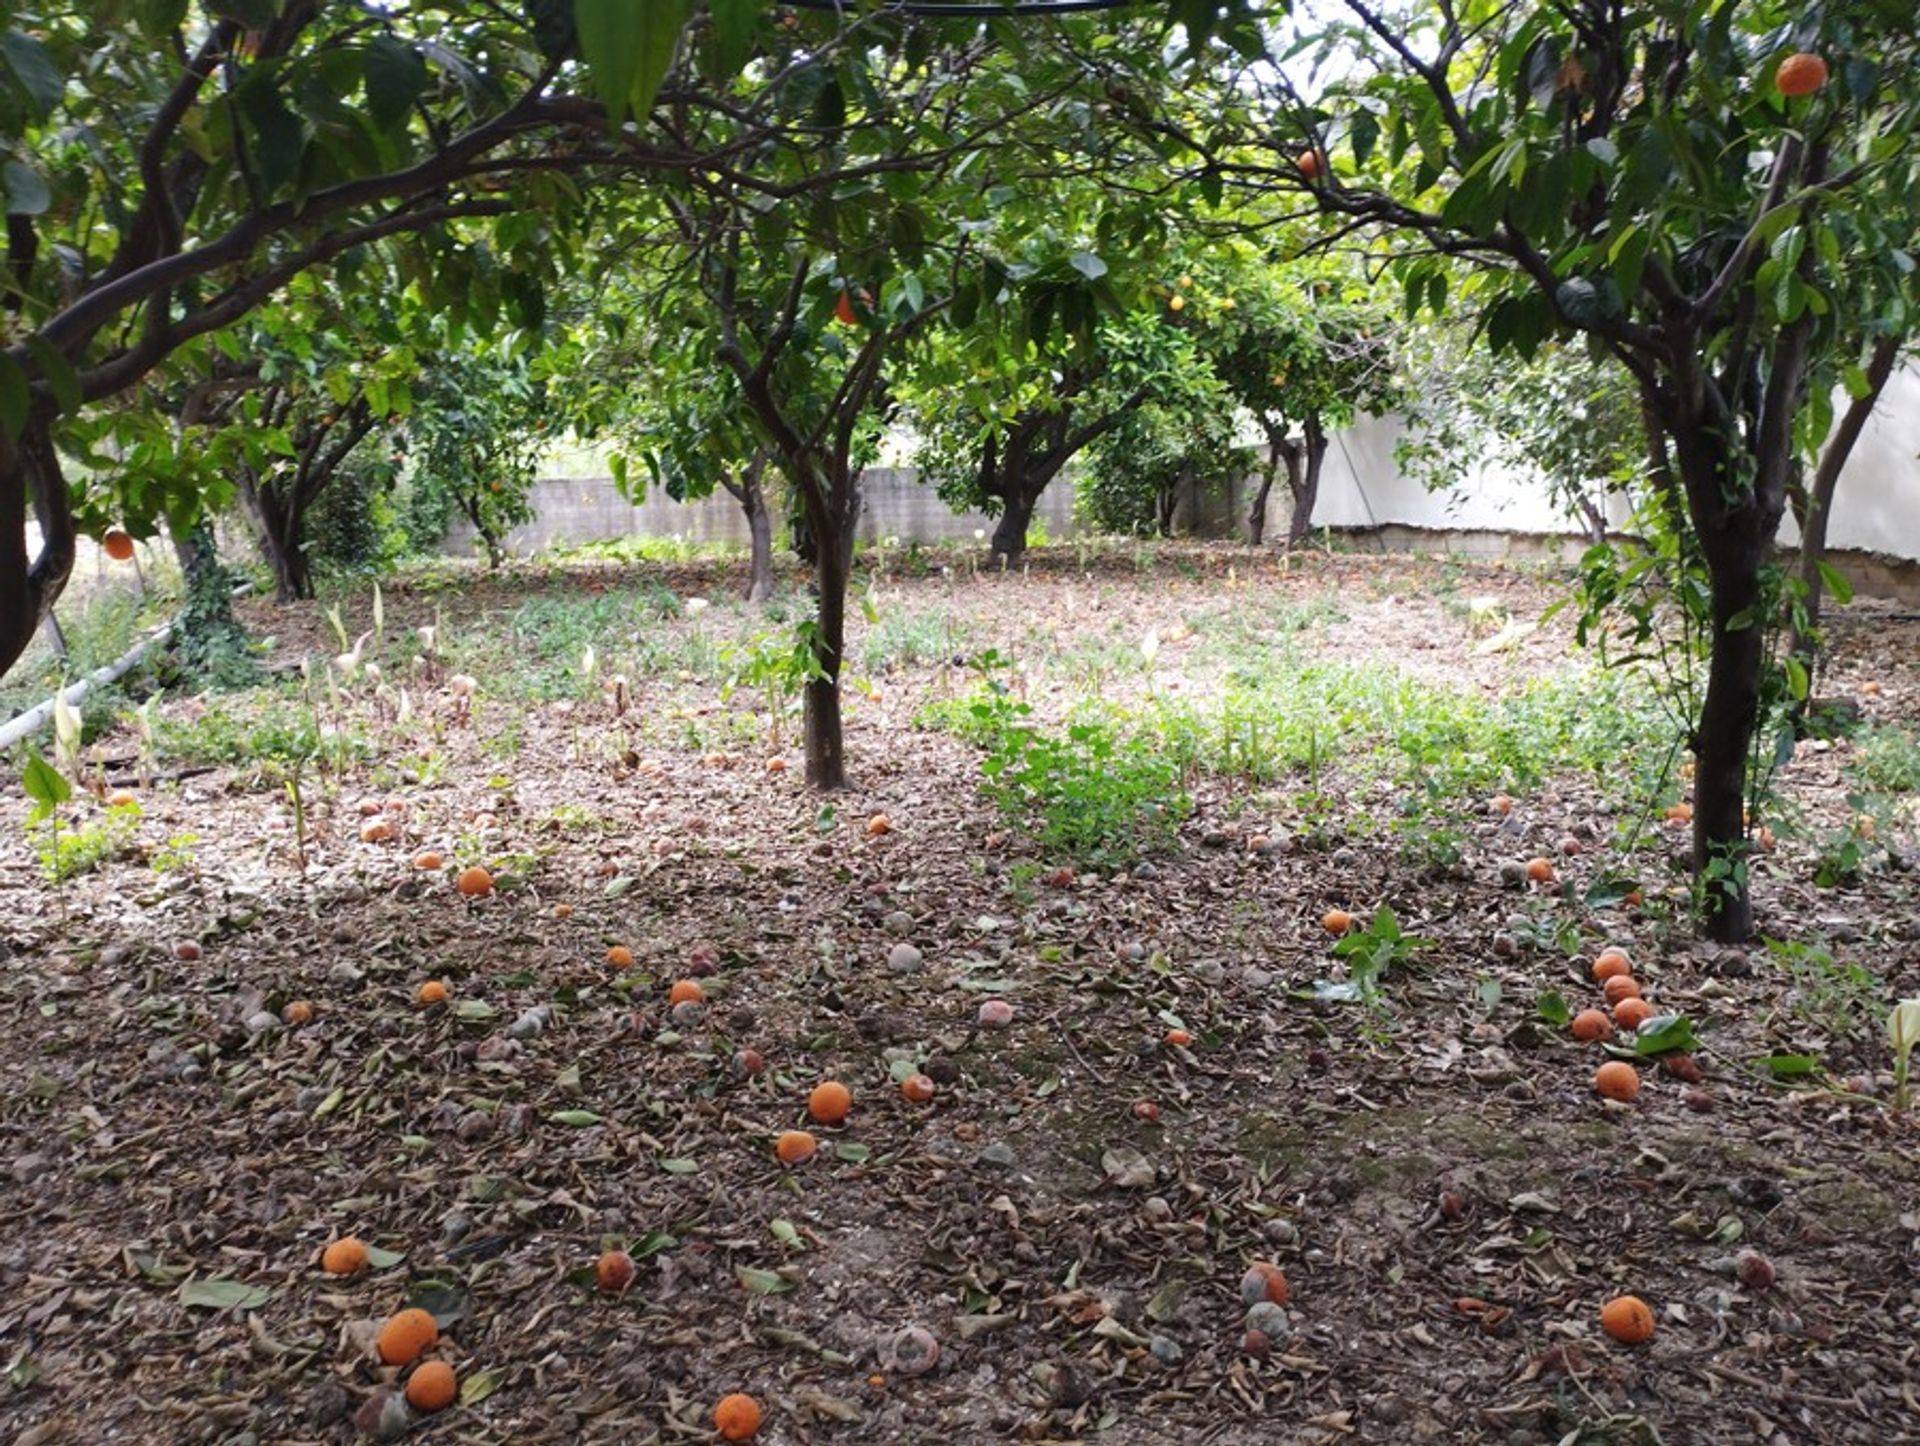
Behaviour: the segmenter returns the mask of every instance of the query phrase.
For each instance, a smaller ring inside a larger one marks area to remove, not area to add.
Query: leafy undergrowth
[[[150,770],[133,847],[50,889],[10,796],[0,824],[0,907],[6,915],[0,1144],[18,1227],[0,1250],[0,1423],[19,1440],[350,1440],[352,1414],[385,1378],[368,1347],[378,1323],[412,1299],[435,1311],[463,1399],[417,1429],[434,1441],[697,1441],[723,1393],[756,1395],[769,1441],[1892,1441],[1910,1433],[1915,1130],[1892,1115],[1886,1005],[1920,990],[1913,876],[1896,866],[1914,826],[1897,732],[1807,749],[1787,770],[1779,849],[1761,863],[1760,916],[1780,947],[1729,952],[1690,941],[1653,715],[1601,689],[1587,715],[1553,701],[1569,644],[1549,628],[1496,652],[1453,597],[1461,585],[1537,616],[1545,587],[1516,572],[1346,559],[1277,568],[1219,548],[1088,576],[1063,549],[1022,580],[883,580],[848,741],[856,790],[824,802],[804,790],[780,688],[727,687],[772,625],[721,601],[711,572],[524,574],[465,592],[387,588],[380,684],[273,682],[231,699],[163,701],[148,745],[130,724],[95,745],[113,784]],[[1275,688],[1324,662],[1402,699],[1266,772],[1206,762],[1155,720],[1173,703],[1205,718],[1235,686]],[[1698,1084],[1644,1060],[1636,1103],[1602,1102],[1591,1084],[1608,1046],[1576,1043],[1556,1020],[1602,1001],[1587,965],[1606,942],[1623,944],[1653,1005],[1697,1034]],[[1106,809],[1098,774],[1129,746],[1150,751],[1191,804],[1160,847],[1079,863],[1044,842],[1050,798]],[[1020,720],[1057,744],[1096,710],[1114,751],[1045,754],[1060,789],[982,791],[983,739],[923,725],[974,700],[991,677],[1033,709]],[[1852,608],[1832,682],[1895,731],[1920,697],[1915,627]],[[1256,1260],[1287,1273],[1286,1330],[1265,1359],[1244,1353],[1241,1275]],[[279,661],[339,651],[320,612],[259,610]],[[1625,1291],[1652,1305],[1654,1338],[1629,1349],[1601,1334],[1600,1305]],[[807,1093],[826,1078],[854,1092],[845,1127],[807,1125]],[[362,1275],[324,1275],[321,1248],[348,1234],[383,1252]],[[591,1268],[610,1244],[640,1260],[630,1292],[596,1292]],[[823,1150],[791,1171],[774,1161],[773,1136],[806,1125]],[[939,1341],[938,1363],[913,1376],[898,1334],[919,1326]],[[1556,885],[1511,885],[1502,867],[1538,854],[1556,862]],[[1844,838],[1859,848],[1841,888],[1812,882]],[[497,891],[466,899],[452,880],[466,864],[490,867]],[[1733,1273],[1748,1248],[1779,1269],[1766,1291]],[[668,986],[696,973],[708,1002],[672,1011]],[[932,1103],[909,1104],[896,1081],[917,1069],[936,1081]],[[1363,925],[1336,954],[1328,911]],[[1013,1006],[1007,1028],[979,1024],[984,1000]],[[964,638],[957,664],[926,639]]]

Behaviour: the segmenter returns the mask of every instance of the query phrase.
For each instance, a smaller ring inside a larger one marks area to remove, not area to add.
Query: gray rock
[[[906,975],[920,972],[924,964],[924,956],[922,951],[910,943],[900,942],[892,946],[887,958],[888,968],[892,973]]]

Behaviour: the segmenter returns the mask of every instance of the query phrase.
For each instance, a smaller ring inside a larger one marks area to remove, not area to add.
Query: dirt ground
[[[1832,957],[1699,945],[1676,912],[1684,836],[1655,826],[1642,907],[1588,905],[1579,887],[1615,865],[1589,782],[1553,779],[1502,814],[1462,799],[1458,862],[1415,865],[1378,832],[1297,836],[1287,788],[1200,777],[1176,848],[1143,868],[1064,874],[979,792],[979,749],[921,721],[927,704],[966,693],[983,650],[1053,660],[1024,680],[1044,717],[1093,686],[1122,705],[1151,687],[1203,698],[1262,641],[1206,649],[1251,609],[1301,622],[1288,646],[1492,695],[1576,665],[1564,615],[1494,651],[1476,618],[1537,619],[1559,584],[1547,573],[1390,559],[1261,560],[1221,546],[1102,563],[1053,548],[1021,579],[899,559],[868,595],[880,620],[931,619],[912,658],[859,666],[845,795],[811,795],[790,742],[775,773],[752,719],[698,665],[629,674],[625,711],[588,679],[545,700],[501,685],[537,642],[532,601],[621,596],[635,570],[388,583],[383,637],[436,625],[447,667],[389,657],[385,695],[360,674],[328,716],[368,745],[346,769],[303,774],[297,819],[284,776],[246,757],[143,788],[131,721],[90,745],[109,783],[133,782],[143,812],[129,849],[55,888],[40,875],[17,786],[0,803],[0,1196],[17,1226],[0,1244],[0,1436],[16,1442],[349,1442],[356,1412],[399,1375],[370,1351],[380,1321],[411,1301],[434,1311],[464,1396],[409,1438],[469,1442],[698,1442],[721,1394],[746,1390],[764,1406],[763,1442],[1894,1442],[1920,1439],[1920,1133],[1892,1112],[1886,1006],[1920,990],[1911,800],[1854,882],[1816,886],[1817,840],[1851,811],[1847,742],[1800,750],[1782,784],[1801,827],[1758,867],[1762,930]],[[1542,996],[1600,1004],[1588,966],[1603,943],[1625,946],[1648,996],[1698,1029],[1698,1083],[1643,1062],[1634,1104],[1594,1095],[1600,1052],[1541,1016]],[[1864,603],[1843,611],[1828,688],[1884,724],[1920,721],[1920,622]],[[596,644],[602,678],[663,637],[684,663],[757,628],[707,567],[648,572],[683,603],[671,616],[614,615]],[[1322,913],[1386,904],[1424,946],[1367,1006],[1314,989],[1337,971]],[[248,609],[278,667],[341,651],[322,607]],[[852,1088],[853,1114],[797,1169],[772,1153],[823,1078]],[[1243,1350],[1242,1272],[1260,1260],[1284,1270],[1291,1294],[1267,1357]],[[1623,1292],[1650,1304],[1656,1332],[1632,1348],[1601,1333],[1600,1305]],[[155,711],[186,728],[246,715],[248,695],[164,700]],[[324,1274],[319,1252],[345,1234],[385,1252],[361,1275]],[[593,1263],[611,1245],[639,1259],[631,1291],[596,1292]],[[1552,855],[1566,891],[1514,888],[1501,864]],[[463,898],[451,866],[484,861],[496,892]],[[937,1082],[932,1103],[909,1104],[895,1080],[921,1068]],[[1747,1249],[1778,1268],[1770,1289],[1735,1274]],[[707,1003],[672,1012],[668,984],[693,975]],[[349,634],[371,627],[369,593],[342,607]],[[1790,1054],[1818,1063],[1786,1077],[1755,1061]],[[1011,1003],[1010,1027],[977,1023],[985,999]],[[447,683],[456,666],[478,681],[469,711]],[[903,1330],[939,1342],[923,1374]],[[451,1004],[414,1002],[436,978]]]

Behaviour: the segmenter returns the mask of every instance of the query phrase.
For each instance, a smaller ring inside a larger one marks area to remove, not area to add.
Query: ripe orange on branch
[[[102,548],[111,560],[122,562],[131,560],[134,555],[134,544],[130,535],[123,529],[116,527],[107,530],[102,539]]]
[[[1779,92],[1787,98],[1797,98],[1814,94],[1825,86],[1829,78],[1829,66],[1819,55],[1803,52],[1788,55],[1775,72],[1775,85]]]

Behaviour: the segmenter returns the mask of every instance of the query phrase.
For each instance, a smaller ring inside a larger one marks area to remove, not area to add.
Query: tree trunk
[[[1268,500],[1283,457],[1284,438],[1275,436],[1270,431],[1266,463],[1250,506],[1247,522],[1249,546],[1257,548],[1263,544]]]
[[[1824,564],[1831,511],[1841,473],[1892,373],[1900,348],[1899,338],[1881,338],[1875,345],[1866,372],[1868,391],[1851,400],[1823,451],[1798,521],[1802,532],[1797,569],[1803,589],[1799,613],[1791,632],[1790,654],[1799,660],[1811,685],[1819,661],[1821,613],[1825,590]]]
[[[1745,796],[1748,758],[1759,719],[1767,630],[1757,621],[1729,627],[1742,611],[1756,608],[1761,599],[1760,575],[1767,554],[1756,549],[1749,569],[1733,569],[1714,579],[1708,682],[1694,738],[1696,763],[1693,838],[1695,872],[1705,885],[1704,903],[1708,935],[1722,942],[1739,943],[1752,937],[1753,920],[1746,840]]]
[[[1733,419],[1687,415],[1669,399],[1658,420],[1673,444],[1686,503],[1711,584],[1707,685],[1692,740],[1695,757],[1693,839],[1695,879],[1700,888],[1706,935],[1722,943],[1744,943],[1753,936],[1753,917],[1746,811],[1747,767],[1760,721],[1769,627],[1764,576],[1786,506],[1786,488],[1791,465],[1790,424],[1804,388],[1805,326],[1782,336],[1749,442],[1730,431]]]
[[[74,560],[75,538],[69,495],[52,439],[50,419],[37,415],[30,417],[17,441],[8,442],[0,433],[0,677],[6,673],[29,646],[43,619],[63,590]],[[37,555],[29,557],[26,524],[30,504],[41,527],[41,541]]]
[[[1018,568],[1028,547],[1028,534],[1044,482],[1037,488],[1029,488],[1024,479],[1013,478],[1007,487],[1000,516],[991,539],[989,566],[1012,572]]]
[[[1310,413],[1303,424],[1304,444],[1298,444],[1287,456],[1288,482],[1293,501],[1287,547],[1292,550],[1305,544],[1311,532],[1323,464],[1328,445],[1328,437],[1317,416]]]
[[[314,596],[310,567],[304,551],[303,518],[295,496],[288,495],[296,482],[260,476],[250,467],[240,468],[239,491],[247,507],[257,548],[275,579],[275,600],[283,605]]]
[[[771,600],[774,591],[771,517],[762,492],[757,485],[752,490],[745,505],[749,528],[751,556],[749,581],[745,597],[749,604],[760,604]]]
[[[814,530],[818,555],[815,567],[817,599],[813,647],[821,675],[808,681],[804,696],[804,722],[807,783],[823,791],[844,788],[846,781],[840,685],[840,674],[844,656],[846,600],[851,574],[858,507],[852,478],[842,477],[826,481],[823,493],[836,505],[839,516],[825,519]]]
[[[814,566],[818,559],[818,544],[814,528],[803,506],[791,514],[788,520],[790,548],[803,564]]]
[[[744,597],[749,604],[763,604],[773,596],[772,525],[763,482],[767,461],[766,454],[755,455],[736,481],[723,476],[722,484],[741,506],[747,521],[750,539],[750,573]]]

